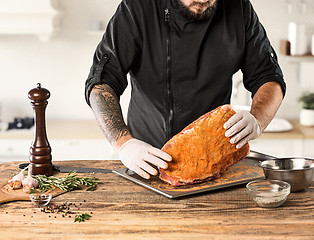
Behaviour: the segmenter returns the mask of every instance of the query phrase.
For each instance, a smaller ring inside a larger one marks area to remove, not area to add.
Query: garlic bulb
[[[24,171],[29,167],[27,167],[23,169],[16,175],[11,179],[8,182],[8,184],[10,188],[16,190],[14,189],[18,189],[22,187],[22,182],[25,178],[24,175]]]
[[[23,189],[24,192],[29,192],[31,188],[35,188],[39,186],[39,184],[37,180],[33,178],[30,174],[30,173],[29,171],[27,178],[26,178],[22,181]]]

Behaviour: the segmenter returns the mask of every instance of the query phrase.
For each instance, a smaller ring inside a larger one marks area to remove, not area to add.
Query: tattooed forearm
[[[124,137],[132,137],[123,119],[122,113],[118,98],[112,88],[105,84],[101,85],[96,85],[92,90],[90,96],[90,103],[97,120],[105,135],[109,141],[112,145],[116,145],[119,140]]]

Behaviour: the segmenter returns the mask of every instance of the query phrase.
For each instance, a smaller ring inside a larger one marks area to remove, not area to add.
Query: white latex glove
[[[119,150],[119,155],[120,159],[125,166],[136,173],[142,177],[146,179],[150,178],[149,174],[153,175],[157,175],[158,171],[149,164],[151,164],[157,167],[165,169],[169,166],[165,161],[172,161],[171,156],[165,152],[146,143],[137,139],[133,138],[124,143]]]
[[[238,149],[242,147],[251,140],[255,139],[260,136],[261,132],[261,128],[257,120],[250,112],[246,111],[240,111],[235,114],[224,124],[224,128],[228,130],[224,133],[226,137],[230,137],[230,143],[233,144],[237,144],[236,147]]]

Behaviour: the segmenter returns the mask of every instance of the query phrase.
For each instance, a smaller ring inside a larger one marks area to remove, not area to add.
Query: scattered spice
[[[70,210],[73,209],[81,209],[76,205],[78,204],[69,203],[65,202],[65,203],[59,205],[55,204],[50,205],[46,206],[41,209],[41,212],[48,214],[60,214],[62,217],[63,218],[67,217],[70,218],[75,214],[74,222],[81,222],[87,220],[91,218],[91,215],[90,215],[86,213],[79,213],[75,211]],[[57,216],[55,215],[54,218],[57,218]],[[81,205],[83,204],[79,204],[77,205]],[[51,216],[49,215],[49,219]],[[93,214],[92,212],[89,213]]]
[[[50,205],[45,207],[41,209],[41,212],[48,213],[57,213],[55,214],[64,213],[65,215],[70,214],[75,214],[77,213],[69,210],[70,209],[69,206],[73,204],[64,203],[60,205]]]
[[[88,220],[93,216],[89,215],[94,213],[92,212],[89,213],[91,214],[85,213],[80,213],[76,211],[72,211],[72,209],[79,209],[77,205],[72,203],[64,202],[66,203],[58,204],[51,204],[47,206],[41,208],[40,212],[47,214],[49,214],[49,216],[47,217],[51,218],[52,217],[57,218],[57,216],[51,216],[51,214],[57,214],[62,216],[62,218],[69,217],[67,218],[72,218],[73,215],[75,215],[74,220],[74,222],[85,222],[83,221]],[[33,210],[33,214],[37,214],[37,212]],[[23,214],[23,218],[24,217],[27,215]],[[6,212],[7,215],[10,212]],[[32,218],[33,218],[33,216],[29,216]],[[78,204],[78,205],[82,205],[83,204]]]

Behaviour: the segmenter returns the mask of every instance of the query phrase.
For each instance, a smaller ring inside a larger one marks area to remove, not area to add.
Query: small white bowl
[[[52,195],[49,193],[32,193],[34,194],[30,194],[30,199],[33,203],[34,205],[38,207],[42,207],[48,205],[52,198]]]
[[[253,200],[259,207],[263,207],[268,208],[278,207],[283,204],[286,200],[290,192],[291,187],[289,183],[283,181],[275,180],[258,180],[250,182],[246,185],[247,193],[251,196]]]

